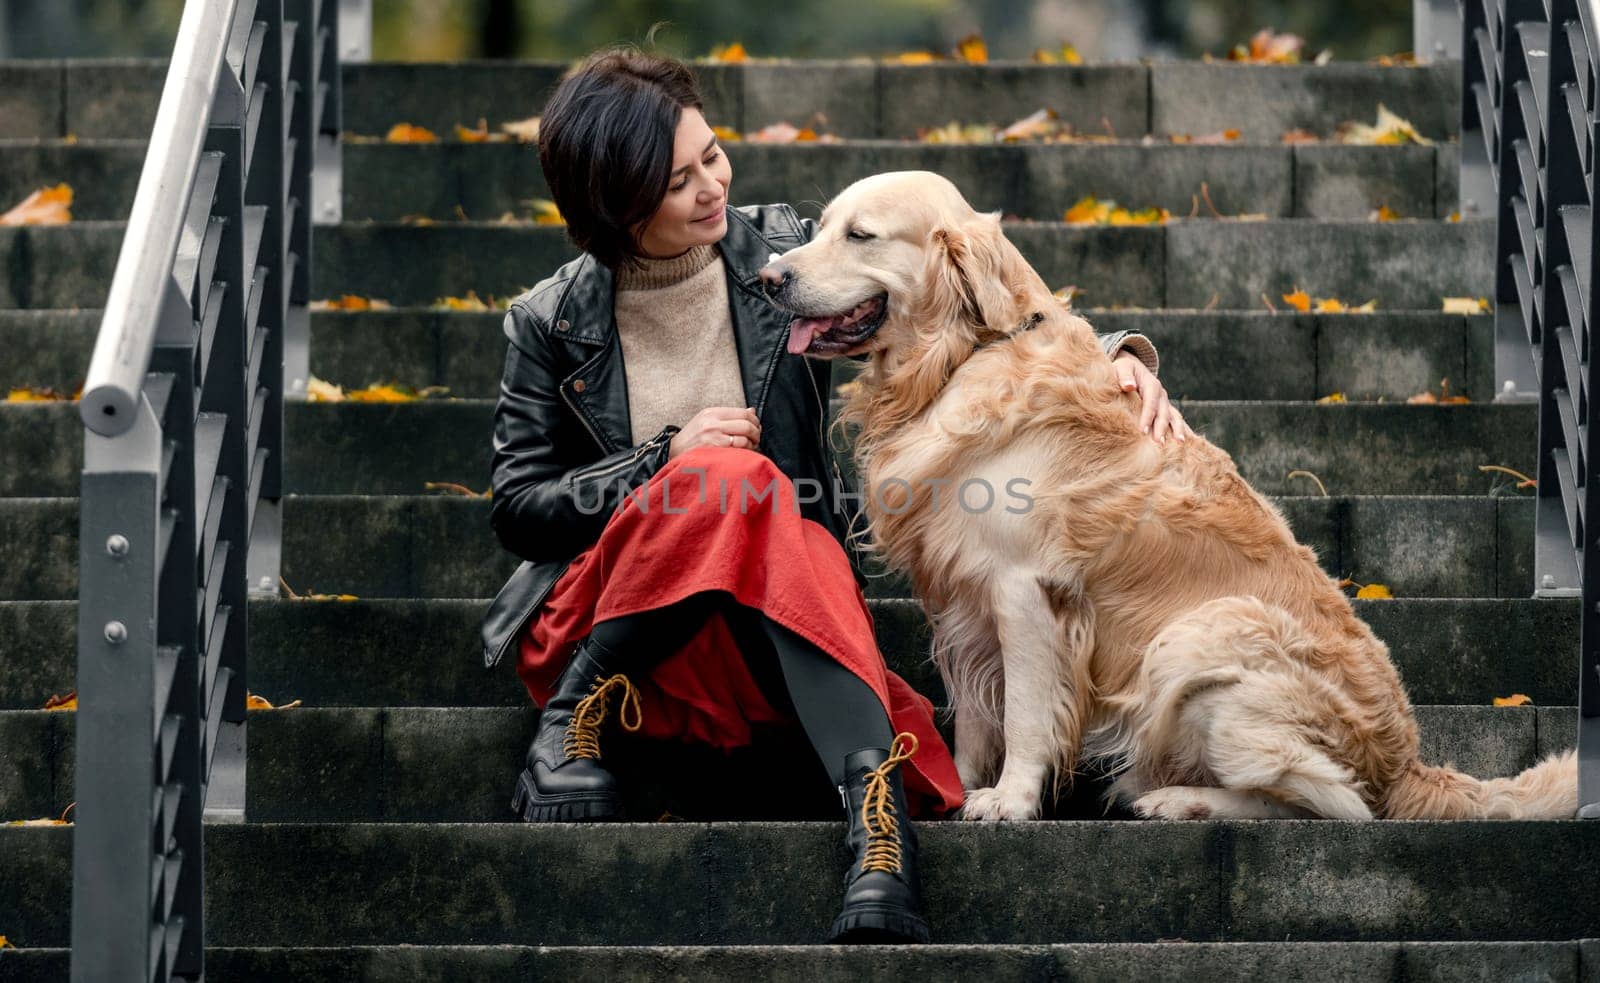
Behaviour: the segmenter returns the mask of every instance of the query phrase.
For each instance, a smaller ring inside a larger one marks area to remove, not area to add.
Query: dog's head
[[[826,358],[874,351],[905,352],[916,346],[970,343],[1013,326],[1026,265],[1001,233],[998,214],[977,214],[950,181],[932,172],[908,171],[875,175],[850,185],[827,205],[814,240],[778,257],[761,271],[762,285],[771,302],[793,314],[788,351]]]

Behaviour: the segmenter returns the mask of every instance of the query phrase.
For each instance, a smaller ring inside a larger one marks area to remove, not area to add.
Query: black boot
[[[641,724],[638,693],[627,676],[614,670],[623,661],[594,641],[586,638],[577,648],[540,715],[536,735],[530,744],[511,804],[525,822],[617,819],[621,811],[615,779],[600,763],[599,736],[614,695],[621,694],[620,718],[624,728],[635,732]]]
[[[845,783],[839,787],[847,809],[849,826],[846,840],[854,859],[846,875],[843,907],[830,932],[831,943],[878,943],[929,942],[929,929],[921,914],[920,880],[917,867],[917,837],[911,823],[903,785],[897,765],[913,756],[918,745],[915,735],[903,732],[894,738],[894,754],[877,748],[853,752],[845,760]]]

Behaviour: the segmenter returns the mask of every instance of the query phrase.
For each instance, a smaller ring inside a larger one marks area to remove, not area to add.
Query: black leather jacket
[[[491,525],[503,546],[524,560],[493,600],[482,626],[484,664],[493,667],[519,636],[572,559],[595,541],[627,489],[643,484],[668,461],[670,440],[680,427],[668,426],[641,444],[633,447],[621,349],[615,328],[612,272],[586,253],[512,301],[502,327],[509,341],[493,428]],[[786,204],[729,208],[726,234],[719,246],[726,266],[737,354],[747,402],[758,414],[762,437],[759,449],[792,479],[825,491],[820,502],[802,502],[802,515],[823,524],[850,553],[858,584],[866,584],[847,536],[857,516],[849,504],[861,500],[844,487],[826,440],[830,386],[830,362],[786,353],[788,315],[769,304],[759,290],[758,272],[772,256],[809,241],[817,227]],[[1132,339],[1126,331],[1101,337],[1109,353]]]

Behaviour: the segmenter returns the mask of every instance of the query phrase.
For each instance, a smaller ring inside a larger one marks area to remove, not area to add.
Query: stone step
[[[538,719],[534,708],[303,708],[250,712],[246,820],[266,822],[513,822],[516,818],[508,806],[511,790]],[[632,739],[613,726],[605,733],[606,761],[618,773],[628,819],[648,822],[665,813],[691,820],[829,819],[838,811],[838,796],[798,728],[762,728],[754,746],[731,752]],[[1423,758],[1486,778],[1515,774],[1545,756],[1575,746],[1576,707],[1418,706]],[[73,799],[75,714],[38,710],[0,711],[0,819],[58,816]],[[1101,782],[1089,781],[1046,813],[1051,818],[1102,818]],[[955,738],[943,711],[940,726],[948,743]]]
[[[1299,980],[1334,979],[1397,983],[1431,980],[1465,983],[1588,979],[1600,965],[1600,943],[1589,941],[1539,942],[1335,942],[1207,943],[1175,939],[1157,943],[1090,943],[1049,945],[793,946],[428,946],[208,948],[206,970],[218,979],[355,979],[396,983],[457,983],[487,979],[602,979],[619,983],[646,983],[666,978],[711,983],[746,983],[751,980],[796,983],[817,980],[897,981],[915,979],[981,979],[995,983],[1031,983],[1038,980],[1068,979],[1085,983],[1191,983],[1196,980]],[[0,951],[0,977],[12,983],[54,983],[68,975],[69,950],[24,948]]]
[[[1374,299],[1383,310],[1439,310],[1443,296],[1483,296],[1492,282],[1494,224],[1486,220],[1385,222],[1284,219],[1259,221],[1177,220],[1162,226],[1074,227],[1059,223],[1008,223],[1006,233],[1052,288],[1074,285],[1086,291],[1087,302],[1099,306],[1250,309],[1262,307],[1262,295],[1281,308],[1280,295],[1298,289],[1359,304]],[[536,284],[577,253],[559,227],[470,222],[423,225],[371,222],[315,227],[313,277],[317,295],[359,294],[401,306],[428,306],[447,295],[510,297]],[[124,223],[87,221],[67,225],[0,228],[0,259],[10,272],[0,286],[0,308],[81,308],[102,306],[125,229]]]
[[[1578,822],[1281,822],[920,824],[925,909],[935,938],[951,943],[1349,940],[1354,941],[1570,940],[1590,935],[1600,915],[1600,899],[1588,887],[1600,870],[1600,824]],[[207,938],[216,945],[483,945],[799,944],[820,942],[838,908],[845,857],[840,823],[667,824],[343,825],[230,825],[206,830]],[[8,932],[34,946],[66,946],[71,918],[64,885],[71,882],[71,828],[0,829],[0,895],[10,898]]]
[[[1192,427],[1232,454],[1244,477],[1265,495],[1315,493],[1310,481],[1286,477],[1296,469],[1311,470],[1333,495],[1487,494],[1504,485],[1507,479],[1478,470],[1482,465],[1498,465],[1530,474],[1536,454],[1536,405],[1487,403],[1452,406],[1358,403],[1319,405],[1305,403],[1185,401],[1181,408]],[[436,399],[407,403],[291,403],[285,407],[288,454],[285,464],[287,492],[302,494],[419,494],[427,482],[455,482],[483,492],[489,482],[493,401]],[[78,492],[83,428],[73,403],[0,403],[0,497],[71,496]]]
[[[710,122],[748,132],[782,120],[802,126],[817,112],[826,118],[824,130],[842,136],[902,139],[947,122],[1007,124],[1047,107],[1084,134],[1128,136],[1181,134],[1200,135],[1236,127],[1247,141],[1274,143],[1288,130],[1302,127],[1326,138],[1344,120],[1373,121],[1379,101],[1411,121],[1425,137],[1448,138],[1459,130],[1461,63],[1449,60],[1418,67],[1383,68],[1359,63],[1271,67],[1189,62],[1055,66],[1020,63],[908,66],[861,60],[694,65]],[[375,63],[343,65],[342,121],[346,133],[381,135],[399,121],[427,126],[448,140],[456,123],[470,126],[483,117],[493,126],[539,114],[567,62],[470,61],[451,63]],[[0,137],[147,138],[166,69],[165,59],[0,62]]]
[[[1533,497],[1446,496],[1442,497],[1291,497],[1277,500],[1300,541],[1316,550],[1329,576],[1387,584],[1398,597],[1526,597],[1532,595]],[[283,577],[298,591],[394,598],[492,596],[519,561],[502,548],[490,528],[488,500],[463,496],[390,496],[287,496],[284,501]],[[76,598],[78,503],[74,498],[0,498],[0,541],[26,545],[0,571],[0,600],[47,600]],[[868,596],[910,596],[906,583],[899,577],[873,576]],[[737,502],[738,489],[730,489],[730,502]]]
[[[932,170],[954,181],[975,207],[1019,218],[1054,221],[1086,194],[1138,208],[1162,207],[1178,216],[1214,213],[1198,198],[1205,183],[1212,205],[1223,214],[1362,220],[1381,205],[1409,218],[1443,218],[1458,210],[1458,146],[1231,145],[1177,145],[1168,143],[945,145],[884,141],[851,141],[832,144],[725,143],[740,201],[791,201],[805,214],[816,215],[817,204],[859,178],[885,171]],[[535,144],[497,143],[388,144],[348,143],[343,147],[343,219],[397,221],[408,217],[494,219],[508,212],[527,219],[529,198],[549,198]],[[0,202],[17,202],[38,187],[66,182],[76,191],[71,212],[76,220],[126,220],[147,144],[133,140],[0,141]]]
[[[483,668],[478,632],[486,599],[386,600],[359,599],[353,602],[260,600],[250,602],[249,688],[279,704],[301,699],[308,706],[524,706],[528,696],[514,673],[515,651],[491,672]],[[1579,634],[1577,600],[1403,599],[1353,601],[1355,611],[1388,646],[1412,699],[1423,704],[1490,704],[1494,698],[1521,692],[1542,706],[1572,703]],[[70,601],[22,602],[0,602],[0,709],[34,709],[74,686],[77,605]],[[943,685],[928,658],[928,635],[921,607],[909,599],[868,599],[879,647],[888,666],[937,703],[944,703]]]
[[[1138,330],[1150,336],[1160,349],[1162,381],[1174,397],[1193,399],[1314,400],[1338,391],[1353,400],[1404,399],[1449,380],[1449,392],[1485,402],[1494,397],[1492,318],[1425,312],[1380,312],[1368,315],[1270,313],[1266,311],[1116,311],[1091,309],[1082,312],[1099,331]],[[391,311],[312,312],[311,369],[317,377],[353,388],[381,381],[396,381],[416,387],[443,386],[455,397],[496,398],[506,350],[502,312],[455,312],[411,308]],[[12,386],[46,386],[69,393],[82,384],[102,311],[0,310],[0,349],[8,353],[0,372],[0,392]],[[835,382],[846,381],[859,366],[851,360],[834,361]]]

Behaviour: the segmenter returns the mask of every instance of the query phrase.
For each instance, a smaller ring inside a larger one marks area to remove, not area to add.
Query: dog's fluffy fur
[[[1138,394],[1124,394],[1089,325],[1062,305],[1003,234],[997,216],[975,213],[950,182],[929,172],[906,172],[869,177],[845,190],[826,209],[817,238],[773,263],[769,287],[776,302],[815,322],[883,297],[887,310],[877,331],[843,352],[822,343],[812,353],[871,354],[840,423],[853,423],[872,548],[909,576],[934,628],[933,657],[943,676],[955,715],[957,765],[967,791],[964,817],[987,820],[1035,818],[1047,785],[1059,790],[1085,764],[1118,774],[1112,791],[1140,815],[1172,819],[1297,817],[1430,819],[1567,817],[1576,811],[1576,763],[1571,753],[1550,758],[1515,777],[1486,781],[1422,762],[1412,708],[1388,653],[1274,506],[1242,480],[1228,455],[1201,437],[1159,444],[1138,431]],[[999,496],[985,510],[971,487],[964,507],[954,497],[970,479],[983,479]],[[1002,340],[1037,313],[1038,327]]]

